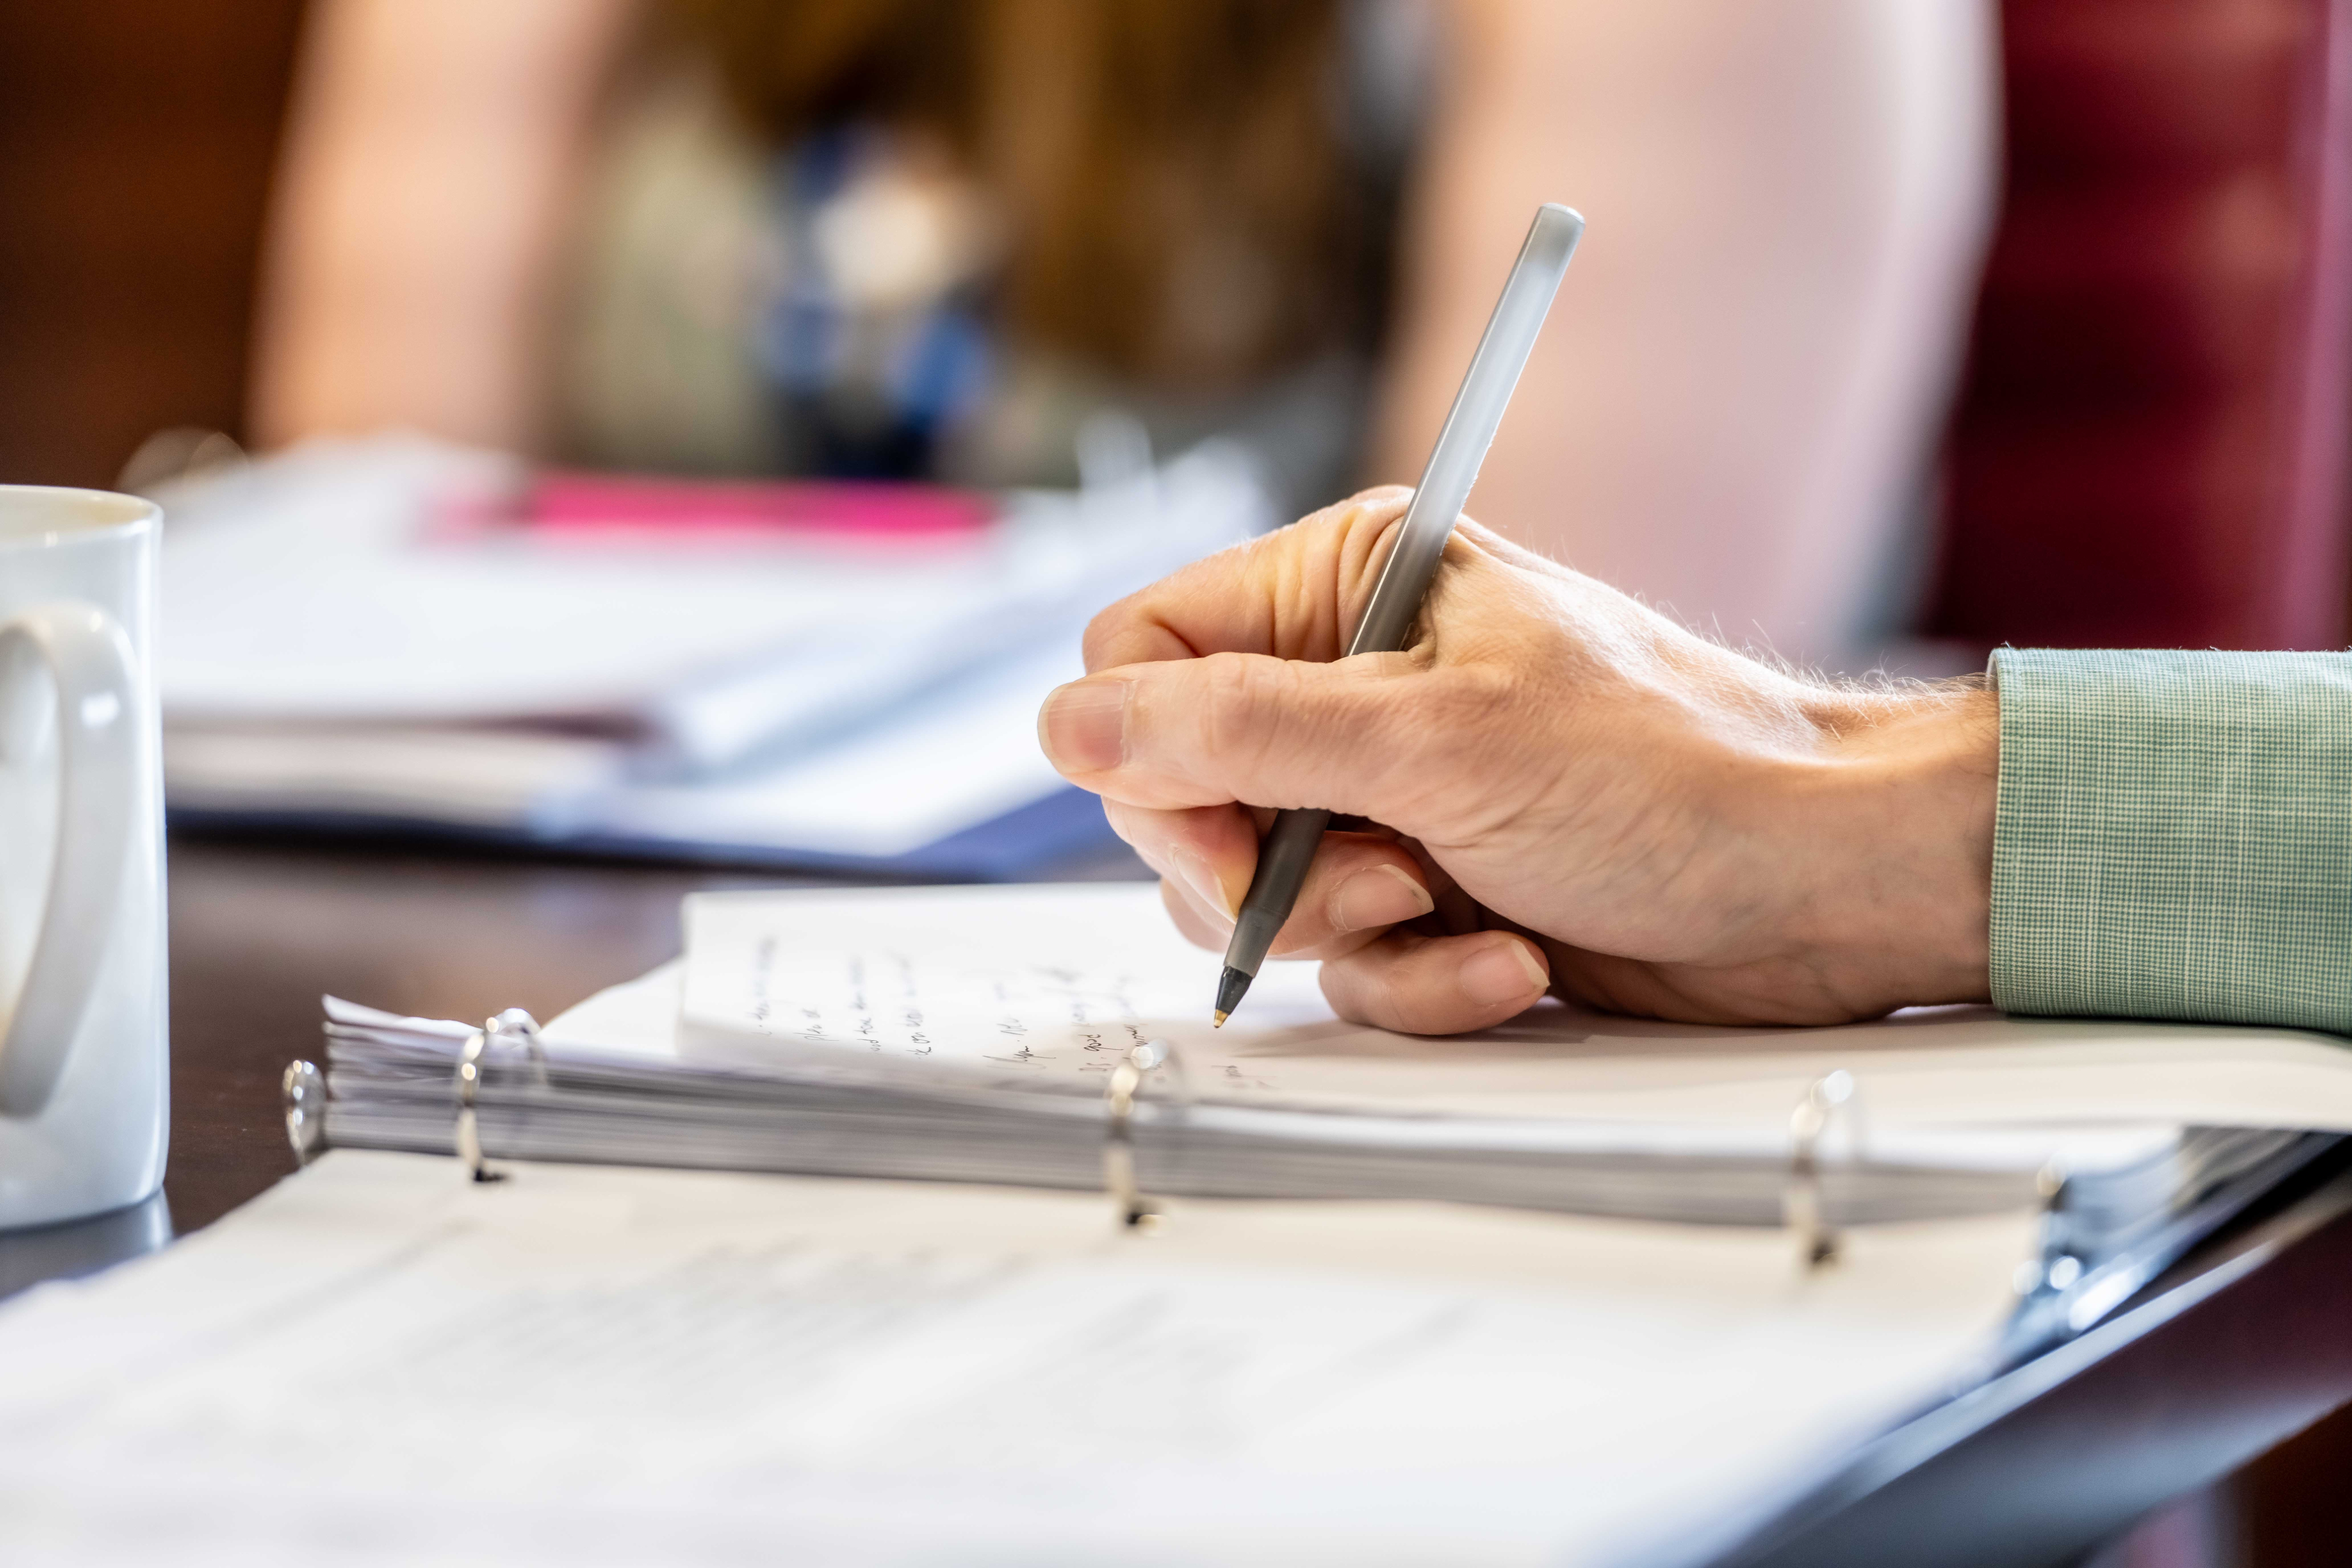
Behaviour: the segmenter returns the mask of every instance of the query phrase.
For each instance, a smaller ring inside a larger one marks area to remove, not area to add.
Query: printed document
[[[0,1312],[0,1555],[19,1565],[266,1561],[341,1564],[891,1563],[1035,1563],[1501,1564],[1652,1561],[1787,1497],[1861,1439],[1969,1380],[2033,1237],[2029,1213],[1872,1228],[1839,1269],[1803,1276],[1781,1234],[1395,1204],[1190,1203],[1160,1235],[1118,1234],[1098,1195],[530,1165],[495,1186],[470,1184],[449,1158],[338,1150],[246,1208],[161,1253],[89,1281],[42,1287]]]

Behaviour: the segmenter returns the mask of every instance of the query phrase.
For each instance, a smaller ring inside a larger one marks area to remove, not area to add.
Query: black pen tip
[[[1250,988],[1253,977],[1234,967],[1225,967],[1221,974],[1214,1009],[1214,1023],[1219,1028],[1237,1007]]]

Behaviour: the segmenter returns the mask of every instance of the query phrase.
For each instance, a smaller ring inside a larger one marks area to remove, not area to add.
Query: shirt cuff
[[[1990,983],[1994,1003],[2011,1012],[2262,1023],[2352,1032],[2352,654],[2190,652],[2088,652],[2001,649],[1991,659],[2001,730],[1990,922]]]

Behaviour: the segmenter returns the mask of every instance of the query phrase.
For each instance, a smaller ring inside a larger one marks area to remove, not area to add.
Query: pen
[[[1561,204],[1540,205],[1425,466],[1375,589],[1349,647],[1348,655],[1402,650],[1454,524],[1467,498],[1585,225],[1581,215]],[[1332,812],[1318,808],[1279,811],[1261,846],[1256,870],[1239,909],[1217,988],[1213,1021],[1220,1028],[1247,992],[1279,930],[1290,915]]]

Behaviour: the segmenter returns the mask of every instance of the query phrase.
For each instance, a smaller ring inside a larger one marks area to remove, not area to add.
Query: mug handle
[[[22,643],[45,664],[57,689],[59,767],[57,841],[41,930],[0,1048],[0,1114],[29,1117],[45,1107],[56,1087],[92,991],[121,897],[123,867],[134,827],[138,751],[131,653],[124,632],[108,613],[85,602],[37,605],[0,626],[0,658]]]

